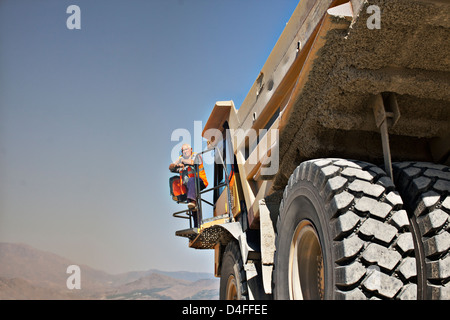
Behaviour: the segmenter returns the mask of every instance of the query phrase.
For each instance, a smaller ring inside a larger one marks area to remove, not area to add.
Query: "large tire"
[[[273,279],[274,299],[413,299],[417,298],[416,269],[413,240],[406,211],[402,210],[402,201],[391,181],[382,169],[367,163],[338,159],[323,159],[304,162],[294,171],[285,189],[276,228],[276,247]]]
[[[232,241],[227,244],[225,249],[222,262],[220,284],[219,298],[222,300],[248,300],[248,289],[245,271],[238,243],[236,241]]]
[[[393,164],[396,186],[399,191],[411,221],[417,255],[418,283],[418,291],[420,299],[446,300],[450,299],[450,181],[450,167],[428,163],[412,162],[403,162]]]

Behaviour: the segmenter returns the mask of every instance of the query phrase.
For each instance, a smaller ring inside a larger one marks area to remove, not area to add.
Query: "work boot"
[[[192,210],[196,208],[196,204],[195,201],[192,201],[188,203],[188,207],[191,211]]]

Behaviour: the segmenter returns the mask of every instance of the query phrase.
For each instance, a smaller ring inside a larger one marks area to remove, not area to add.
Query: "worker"
[[[198,227],[198,221],[201,221],[201,218],[197,212],[196,193],[195,182],[195,174],[193,166],[198,164],[199,182],[200,190],[205,189],[208,185],[206,175],[201,157],[192,152],[192,147],[188,144],[183,144],[180,157],[173,163],[169,167],[170,171],[175,172],[182,172],[182,175],[187,176],[187,181],[182,181],[185,183],[187,191],[188,208],[193,211],[194,222],[194,226]]]

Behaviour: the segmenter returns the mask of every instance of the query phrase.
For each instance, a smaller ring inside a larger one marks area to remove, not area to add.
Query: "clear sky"
[[[80,265],[84,264],[112,273],[151,269],[213,272],[213,251],[189,250],[187,239],[175,237],[175,230],[187,228],[187,221],[173,218],[172,213],[185,208],[171,200],[168,187],[170,154],[177,141],[171,141],[171,133],[180,127],[193,133],[195,120],[205,124],[216,100],[234,100],[238,109],[299,1],[293,0],[72,0],[1,0],[0,5],[0,241],[25,243],[63,256]],[[81,30],[69,30],[65,23],[71,15],[65,12],[69,5],[77,5],[81,10]]]

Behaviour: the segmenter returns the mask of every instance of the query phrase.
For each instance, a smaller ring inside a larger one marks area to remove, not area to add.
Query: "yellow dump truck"
[[[203,130],[203,137],[208,140],[208,151],[214,154],[214,183],[206,190],[198,191],[198,210],[177,212],[173,216],[189,219],[211,205],[214,214],[197,226],[177,231],[176,235],[188,238],[190,248],[215,250],[215,273],[220,279],[220,298],[229,299],[450,299],[450,1],[434,0],[301,0],[241,106],[237,108],[232,101],[217,101]],[[213,192],[212,203],[204,197],[207,192]]]

